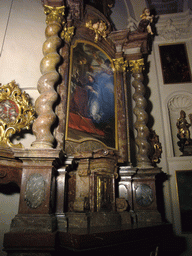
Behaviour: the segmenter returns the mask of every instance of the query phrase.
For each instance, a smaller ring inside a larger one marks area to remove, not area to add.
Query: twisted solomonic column
[[[138,148],[137,155],[136,154],[137,162],[137,167],[142,168],[147,168],[152,167],[152,165],[148,157],[150,148],[150,145],[147,140],[149,135],[149,130],[147,126],[146,125],[148,121],[148,115],[145,110],[145,109],[147,105],[147,101],[144,96],[145,92],[145,88],[142,82],[143,82],[143,76],[142,72],[144,64],[143,58],[138,60],[130,60],[129,62],[129,66],[131,70],[134,79],[132,83],[132,85],[135,89],[135,93],[133,94],[133,98],[135,102],[136,103],[134,108],[133,111],[137,118],[135,124],[134,122],[134,126],[137,131],[137,136],[135,140]]]
[[[46,22],[47,26],[45,31],[46,39],[45,43],[43,45],[43,51],[44,57],[41,62],[40,68],[42,75],[38,82],[38,86],[37,87],[40,94],[38,98],[35,103],[35,107],[38,117],[33,125],[33,132],[36,137],[36,141],[33,142],[31,146],[34,148],[53,148],[54,138],[51,132],[51,126],[54,124],[56,117],[55,113],[53,111],[53,105],[57,98],[57,92],[53,89],[59,79],[59,74],[56,69],[61,59],[60,55],[56,52],[61,45],[62,41],[58,35],[61,30],[62,30],[64,22],[64,14],[65,6],[57,7],[45,6],[45,13],[47,16]]]

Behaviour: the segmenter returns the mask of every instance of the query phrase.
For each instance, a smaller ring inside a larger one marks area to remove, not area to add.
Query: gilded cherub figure
[[[147,8],[146,7],[143,11],[142,15],[140,16],[141,18],[141,22],[140,20],[139,25],[138,27],[139,31],[143,32],[147,32],[152,35],[154,34],[151,27],[151,23],[153,22],[153,17],[154,19],[153,14],[151,17],[150,12],[151,11]]]

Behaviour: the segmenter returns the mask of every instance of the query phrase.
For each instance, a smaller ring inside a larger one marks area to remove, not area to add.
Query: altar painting
[[[66,139],[78,141],[91,140],[98,140],[103,143],[108,147],[115,148],[115,107],[114,84],[114,74],[111,60],[102,50],[92,44],[83,42],[78,42],[72,47],[71,58],[69,95],[68,102],[68,113],[67,134]]]
[[[161,63],[162,65],[162,69],[164,84],[186,83],[192,82],[191,77],[191,73],[188,58],[185,44],[181,43],[182,44],[173,44],[163,45],[159,46]]]

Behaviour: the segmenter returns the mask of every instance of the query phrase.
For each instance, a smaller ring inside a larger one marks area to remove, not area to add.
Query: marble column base
[[[79,213],[71,212],[66,214],[68,221],[68,228],[86,228],[95,227],[114,226],[120,226],[121,224],[121,217],[119,213],[115,212],[108,212],[104,213],[100,212],[88,213]]]
[[[57,221],[55,216],[54,215],[46,214],[19,214],[14,217],[13,219],[10,228],[10,232],[53,232],[56,230],[57,226]]]
[[[148,210],[143,211],[145,210],[141,211],[136,211],[135,214],[136,212],[137,223],[162,223],[162,219],[161,215],[158,211]]]
[[[57,230],[60,231],[67,231],[68,223],[67,218],[65,214],[56,214],[57,224]]]

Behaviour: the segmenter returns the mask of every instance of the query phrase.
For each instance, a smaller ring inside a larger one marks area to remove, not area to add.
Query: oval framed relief
[[[35,209],[39,207],[41,205],[45,198],[45,181],[42,175],[38,173],[30,175],[30,176],[26,184],[25,196],[25,200],[27,204],[30,208]]]

